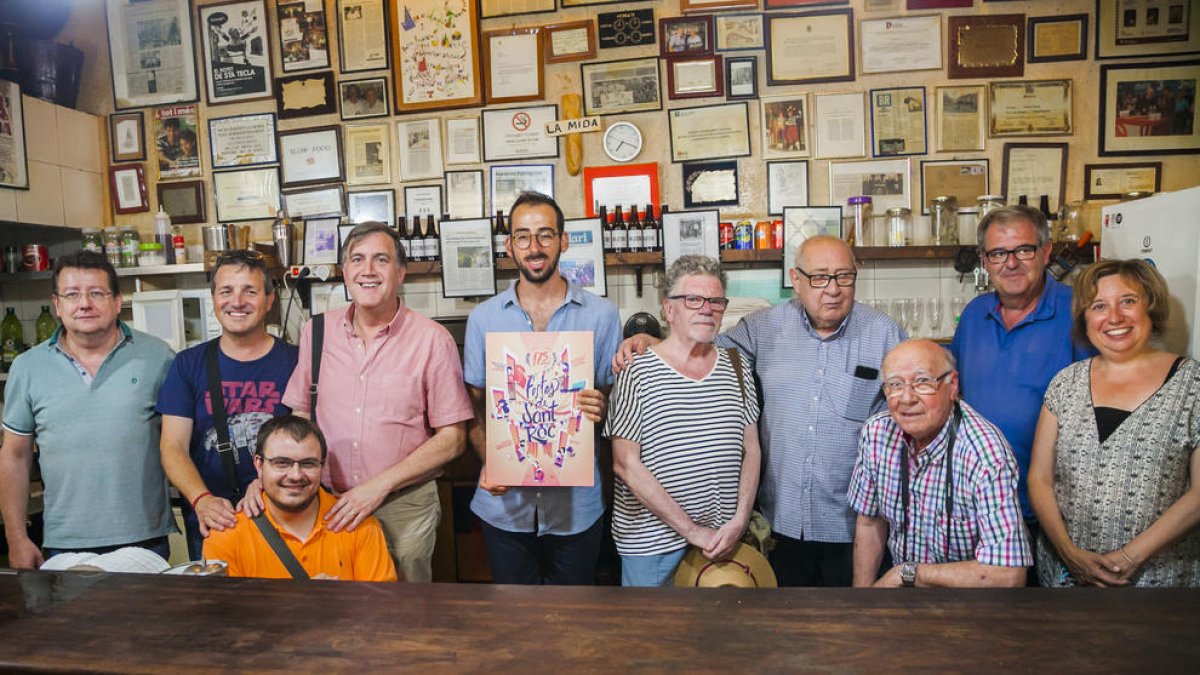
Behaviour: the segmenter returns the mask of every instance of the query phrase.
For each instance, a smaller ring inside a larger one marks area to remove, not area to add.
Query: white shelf
[[[168,265],[141,267],[132,267],[118,268],[116,270],[118,277],[131,277],[157,275],[169,275],[191,273],[203,273],[205,270],[202,262],[179,265]]]

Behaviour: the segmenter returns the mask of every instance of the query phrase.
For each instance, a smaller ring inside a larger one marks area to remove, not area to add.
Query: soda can
[[[775,219],[772,224],[773,228],[773,239],[772,248],[777,249],[782,249],[784,246],[784,236],[783,219]]]
[[[754,249],[770,249],[772,244],[772,239],[771,226],[769,221],[758,221],[755,226],[754,235]]]
[[[22,247],[22,269],[26,271],[48,271],[50,268],[47,246],[39,244],[27,244]]]
[[[737,250],[749,250],[753,248],[753,228],[750,221],[741,221],[736,224],[734,235],[734,248]]]
[[[734,246],[734,227],[731,221],[719,222],[719,250],[731,250]]]

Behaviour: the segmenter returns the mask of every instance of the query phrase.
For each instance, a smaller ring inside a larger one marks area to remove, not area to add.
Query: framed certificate
[[[866,153],[865,126],[865,117],[862,92],[837,94],[818,94],[814,95],[815,131],[815,158],[863,157]]]
[[[285,212],[292,218],[306,218],[322,216],[341,216],[344,212],[344,191],[341,185],[284,191]]]
[[[1085,199],[1096,199],[1100,200],[1117,199],[1132,191],[1160,192],[1161,188],[1162,162],[1141,162],[1137,163],[1103,164],[1085,164]]]
[[[279,171],[273,167],[214,173],[212,177],[216,209],[216,220],[220,222],[233,222],[269,219],[274,218],[280,211]]]
[[[529,191],[536,192],[554,198],[554,164],[532,164],[530,165],[491,165],[490,170],[490,202],[492,211],[502,211],[507,214],[511,209],[512,205],[522,192]]]
[[[662,110],[659,58],[654,57],[580,64],[585,116]]]
[[[782,288],[793,288],[793,279],[796,274],[793,269],[796,265],[796,252],[804,241],[814,236],[823,235],[843,238],[842,229],[842,208],[838,206],[810,207],[803,206],[785,207],[783,211],[784,244],[782,254]]]
[[[949,79],[976,78],[1019,77],[1024,75],[1024,42],[1025,16],[1021,14],[998,14],[994,15],[957,15],[948,17],[949,64],[948,75]]]
[[[943,67],[942,52],[941,15],[927,15],[881,19],[861,20],[860,27],[861,68],[863,74],[926,70],[939,70]]]
[[[719,54],[693,57],[678,57],[667,60],[668,76],[668,90],[670,99],[700,98],[718,96],[723,96],[725,92],[722,58]]]
[[[375,125],[351,125],[344,127],[346,160],[345,165],[345,180],[347,185],[389,184],[392,180],[391,171],[391,136],[389,126],[385,124]]]
[[[227,117],[209,118],[209,137],[212,165],[214,170],[278,164],[279,160],[276,133],[276,117],[274,113],[257,113]]]
[[[1049,196],[1051,213],[1057,213],[1065,194],[1065,183],[1068,149],[1068,143],[1006,143],[1004,149],[1003,170],[1001,192],[1010,204],[1017,204],[1020,196],[1025,195],[1032,199],[1044,194]]]
[[[543,61],[544,57],[541,27],[527,27],[484,32],[482,40],[484,49],[486,96],[488,103],[503,103],[544,99]]]
[[[545,62],[549,64],[592,59],[596,57],[597,47],[595,24],[592,19],[555,24],[543,26],[544,38]]]
[[[443,296],[447,298],[490,297],[496,295],[496,280],[490,217],[477,219],[441,221],[439,228]]]
[[[910,159],[903,159],[844,162],[830,162],[829,167],[829,204],[846,204],[850,197],[863,195],[872,197],[874,211],[882,213],[893,207],[911,208]]]
[[[115,109],[120,110],[198,101],[198,91],[189,0],[106,0],[105,6]]]
[[[343,180],[345,176],[343,170],[342,157],[341,128],[337,126],[328,126],[279,133],[281,161],[282,186],[291,187]]]
[[[1032,63],[1083,60],[1087,59],[1088,32],[1088,22],[1089,18],[1086,13],[1060,16],[1030,17],[1027,24],[1027,62]]]
[[[1197,89],[1200,84],[1200,60],[1167,62],[1102,65],[1100,69],[1100,132],[1099,156],[1192,154],[1200,153],[1200,109],[1196,104]]]
[[[1200,11],[1193,2],[1162,2],[1154,0],[1096,0],[1096,59],[1103,59],[1154,56],[1175,56],[1200,53]]]
[[[448,118],[444,120],[446,141],[445,146],[445,165],[477,164],[481,162],[480,145],[480,132],[479,119],[476,115],[468,118]]]
[[[399,172],[401,181],[432,179],[440,178],[443,171],[440,119],[436,118],[403,120],[396,123],[399,155]]]
[[[111,192],[113,196],[113,209],[115,214],[127,214],[148,211],[149,205],[143,167],[139,164],[125,164],[110,167],[109,172]]]
[[[928,150],[925,113],[926,107],[924,86],[888,89],[874,89],[870,91],[872,142],[872,156],[879,157],[926,154]]]
[[[749,156],[751,152],[749,133],[748,106],[744,101],[714,105],[670,110],[668,114],[672,157],[673,162],[692,160]]]
[[[983,85],[966,85],[962,86],[937,87],[935,94],[935,113],[939,152],[962,151],[979,151],[984,149],[985,137],[984,102],[985,91]]]
[[[810,153],[809,137],[810,115],[808,104],[808,94],[804,92],[796,92],[789,94],[762,98],[759,107],[761,116],[760,125],[763,136],[762,142],[763,156],[768,157],[807,157]]]
[[[439,219],[443,211],[443,191],[441,185],[422,185],[418,186],[408,186],[404,187],[405,215],[410,219],[416,216],[426,217],[431,216]]]
[[[237,0],[233,2],[200,6],[199,11],[199,23],[208,103],[212,105],[268,98],[272,95],[272,74],[268,39],[267,12],[264,0]]]
[[[952,196],[956,198],[959,205],[975,205],[979,196],[989,194],[989,164],[986,158],[978,159],[921,161],[921,206],[923,214],[929,214],[929,205],[932,199],[939,196]]]
[[[989,82],[989,136],[994,137],[1053,135],[1072,135],[1072,91],[1071,80],[1018,81]]]
[[[487,212],[484,200],[484,175],[482,170],[445,171],[446,201],[446,210],[452,219],[475,218],[481,218],[486,216]]]
[[[719,260],[719,210],[713,209],[692,211],[674,211],[662,213],[661,218],[663,234],[663,251],[664,267],[668,268],[682,255],[702,255]]]
[[[329,67],[328,39],[326,18],[323,0],[280,0],[276,5],[278,25],[277,36],[281,56],[282,68],[285,73],[306,70],[315,70]]]
[[[144,115],[142,111],[123,112],[109,115],[111,152],[113,163],[144,161],[146,157]],[[19,85],[5,81],[0,87],[0,94],[5,100],[6,118],[14,118],[13,112],[9,112],[10,106],[18,112],[21,108]],[[23,146],[24,140],[23,131],[18,140]],[[19,137],[14,133],[9,136],[17,141]],[[17,128],[20,129],[22,120],[18,120]],[[0,138],[6,135],[0,130]]]
[[[353,224],[360,224],[366,222],[380,222],[395,228],[396,219],[395,198],[395,189],[387,189],[347,193],[347,212],[348,220]]]
[[[767,173],[768,215],[780,215],[787,206],[808,206],[808,162],[801,160],[779,160],[766,162]]]
[[[483,102],[477,41],[478,29],[477,4],[471,0],[408,0],[403,7],[403,11],[392,12],[390,17],[393,39],[393,75],[396,97],[396,112],[405,112],[454,108],[478,105]]]
[[[855,77],[853,10],[849,8],[809,12],[801,14],[768,15],[766,28],[767,50],[767,83],[772,86],[790,84],[844,81],[852,81]]]
[[[560,254],[558,272],[568,280],[597,295],[606,296],[606,265],[601,222],[599,218],[566,219],[564,228],[571,246]]]
[[[684,205],[687,209],[701,208],[711,206],[730,206],[739,204],[738,187],[738,160],[723,160],[714,162],[686,162],[682,164],[681,172],[683,185]]]
[[[338,30],[339,72],[346,73],[385,69],[389,67],[388,30],[388,3],[384,0],[337,0],[335,10]]]
[[[556,121],[559,109],[556,104],[545,105],[517,108],[495,109],[486,108],[482,110],[483,148],[484,162],[490,162],[516,159],[557,157],[559,153],[558,137],[545,134],[546,123]]]

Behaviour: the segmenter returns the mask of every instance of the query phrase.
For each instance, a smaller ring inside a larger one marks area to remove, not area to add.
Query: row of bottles
[[[655,217],[653,204],[647,204],[644,211],[639,214],[637,206],[631,206],[627,215],[620,205],[615,206],[611,219],[606,206],[600,205],[597,212],[602,222],[603,249],[607,252],[616,253],[639,252],[656,252],[662,250],[662,230],[661,221]],[[665,211],[667,207],[661,207],[661,211]]]
[[[397,228],[402,238],[409,261],[440,261],[441,257],[440,246],[439,221],[430,213],[422,220],[421,216],[412,216],[410,226],[406,226],[406,220],[404,216],[397,218]],[[442,215],[443,220],[449,219],[447,215]]]
[[[4,372],[8,372],[13,361],[18,354],[28,349],[30,345],[25,342],[22,322],[17,318],[14,307],[7,307],[4,318],[0,323],[0,356]],[[48,305],[42,305],[40,314],[35,323],[35,344],[43,342],[51,337],[58,326],[58,322],[51,313]]]

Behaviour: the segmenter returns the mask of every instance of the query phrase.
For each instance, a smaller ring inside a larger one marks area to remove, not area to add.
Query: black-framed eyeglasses
[[[290,458],[282,457],[275,457],[271,458],[263,457],[263,461],[268,464],[274,469],[281,472],[289,472],[294,465],[298,465],[303,472],[314,472],[320,469],[323,465],[323,460],[315,459],[294,460]]]
[[[936,377],[918,377],[911,382],[895,379],[885,381],[882,386],[886,397],[890,399],[901,395],[906,387],[911,387],[916,394],[925,395],[932,395],[936,393],[942,381],[954,371],[949,370]]]
[[[511,236],[514,245],[520,249],[528,249],[535,237],[539,246],[544,248],[549,246],[559,239],[561,233],[548,229],[539,230],[535,235],[526,232],[522,232]]]
[[[993,249],[985,252],[984,254],[988,262],[994,264],[1002,264],[1006,262],[1011,254],[1019,261],[1026,261],[1031,260],[1035,257],[1039,247],[1035,245],[1026,244],[1010,249]]]
[[[114,296],[113,292],[109,290],[96,290],[86,291],[88,292],[74,291],[69,291],[64,293],[54,292],[55,295],[65,302],[72,304],[78,304],[86,296],[92,303],[100,303]]]
[[[729,298],[725,297],[709,297],[693,294],[669,295],[669,300],[681,300],[687,309],[696,310],[701,309],[706,302],[711,306],[714,311],[724,311],[729,305]]]
[[[223,252],[215,260],[214,266],[219,266],[227,264],[250,264],[260,262],[264,260],[264,254],[256,250],[237,249]]]
[[[826,288],[832,280],[840,287],[850,287],[855,285],[857,276],[857,272],[843,272],[835,274],[810,274],[806,272],[798,266],[794,268],[796,272],[805,277],[808,281],[810,286],[814,288]]]

